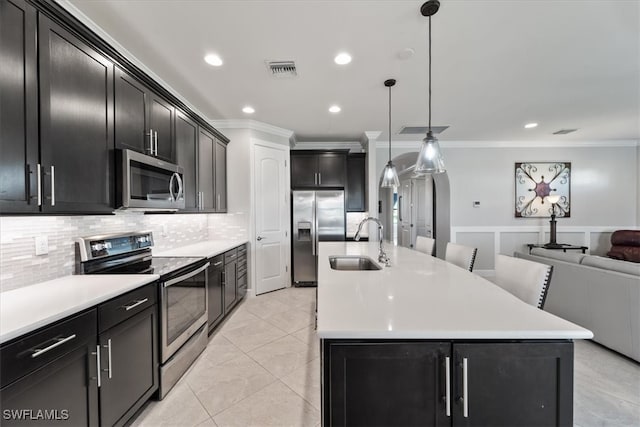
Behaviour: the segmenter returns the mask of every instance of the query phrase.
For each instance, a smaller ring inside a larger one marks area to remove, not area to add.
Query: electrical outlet
[[[48,237],[46,236],[39,236],[35,237],[35,252],[36,256],[44,255],[48,254],[49,250],[48,243]]]
[[[166,224],[162,224],[162,229],[161,234],[163,237],[167,237],[168,233],[168,225]]]

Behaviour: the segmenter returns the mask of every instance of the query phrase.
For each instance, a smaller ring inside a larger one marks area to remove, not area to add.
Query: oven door
[[[123,208],[132,209],[155,210],[176,210],[185,208],[183,170],[180,166],[165,162],[156,158],[129,150],[121,150],[121,204]]]
[[[167,281],[163,282],[161,288],[161,320],[162,324],[161,331],[162,335],[161,340],[162,345],[161,354],[163,363],[167,361],[197,330],[207,322],[207,269],[210,263],[206,264],[193,271]]]

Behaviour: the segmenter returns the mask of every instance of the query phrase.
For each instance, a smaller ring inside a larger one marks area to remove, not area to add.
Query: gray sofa
[[[535,248],[528,254],[516,252],[514,256],[554,266],[554,268],[544,310],[591,330],[594,334],[593,340],[601,344],[640,362],[640,264],[601,257]]]

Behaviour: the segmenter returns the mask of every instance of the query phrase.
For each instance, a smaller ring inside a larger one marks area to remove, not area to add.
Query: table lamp
[[[549,195],[546,197],[547,201],[551,203],[552,207],[552,211],[550,223],[550,241],[543,246],[543,247],[552,249],[556,248],[560,248],[564,245],[556,243],[556,226],[557,220],[556,222],[555,208],[556,204],[560,201],[560,195],[555,194],[553,195]]]

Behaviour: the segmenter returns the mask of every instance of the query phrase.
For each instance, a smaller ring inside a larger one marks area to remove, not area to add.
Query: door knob
[[[262,241],[260,240],[264,239],[260,236],[258,236],[256,240],[258,241]]]

